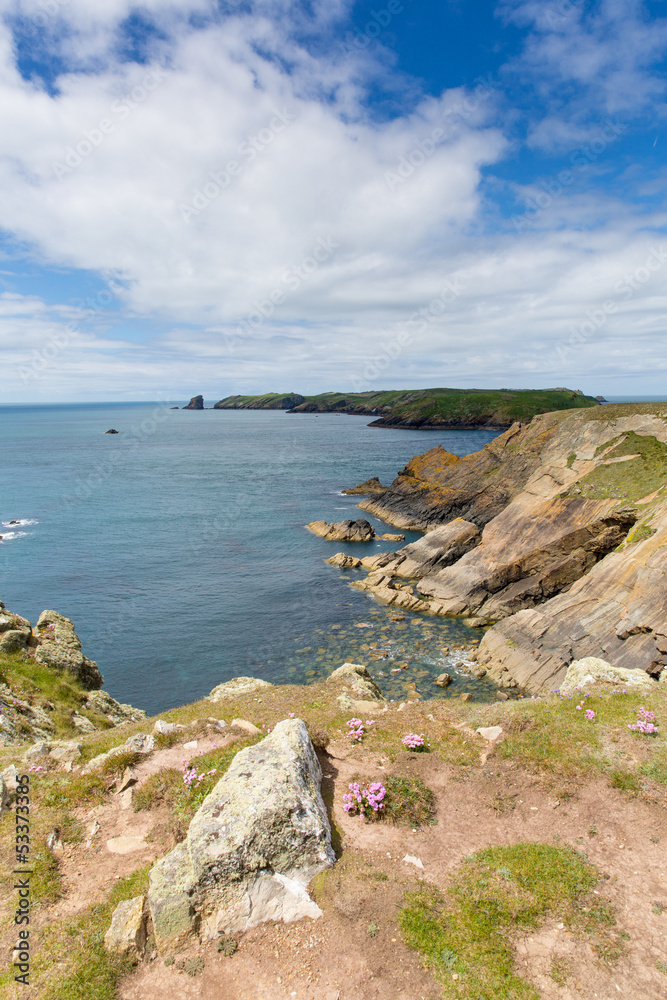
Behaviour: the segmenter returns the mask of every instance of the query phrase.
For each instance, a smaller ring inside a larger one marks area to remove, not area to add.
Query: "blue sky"
[[[663,3],[628,0],[476,0],[378,0],[353,4],[342,0],[145,0],[0,0],[0,348],[5,372],[2,402],[184,398],[202,391],[209,403],[232,392],[358,390],[398,386],[569,386],[597,394],[664,393],[667,248],[665,201],[665,58],[667,26]]]

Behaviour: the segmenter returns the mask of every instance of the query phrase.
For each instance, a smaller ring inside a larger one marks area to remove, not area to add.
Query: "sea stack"
[[[204,400],[202,395],[197,395],[191,399],[189,404],[183,407],[184,410],[204,410]]]

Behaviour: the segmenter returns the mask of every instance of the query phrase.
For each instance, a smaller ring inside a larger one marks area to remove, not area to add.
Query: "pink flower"
[[[585,714],[585,718],[591,721],[595,719],[595,713],[592,709],[587,709],[584,714]]]

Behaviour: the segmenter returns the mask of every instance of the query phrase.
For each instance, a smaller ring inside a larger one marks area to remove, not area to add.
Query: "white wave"
[[[29,535],[31,533],[25,532],[18,532],[14,531],[12,532],[6,532],[0,535],[0,543],[12,540]]]

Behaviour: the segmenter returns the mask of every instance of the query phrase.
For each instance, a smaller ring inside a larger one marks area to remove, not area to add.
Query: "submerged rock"
[[[190,825],[186,839],[155,865],[150,872],[148,898],[158,948],[162,953],[185,945],[196,936],[210,937],[242,931],[268,920],[290,921],[322,914],[305,889],[312,876],[334,864],[329,822],[320,791],[321,770],[305,725],[299,718],[278,723],[271,734],[258,744],[238,752],[229,769],[201,805]]]
[[[353,542],[368,542],[375,538],[375,531],[371,524],[364,519],[335,522],[330,524],[324,521],[316,521],[309,523],[306,527],[324,539],[332,541]]]

